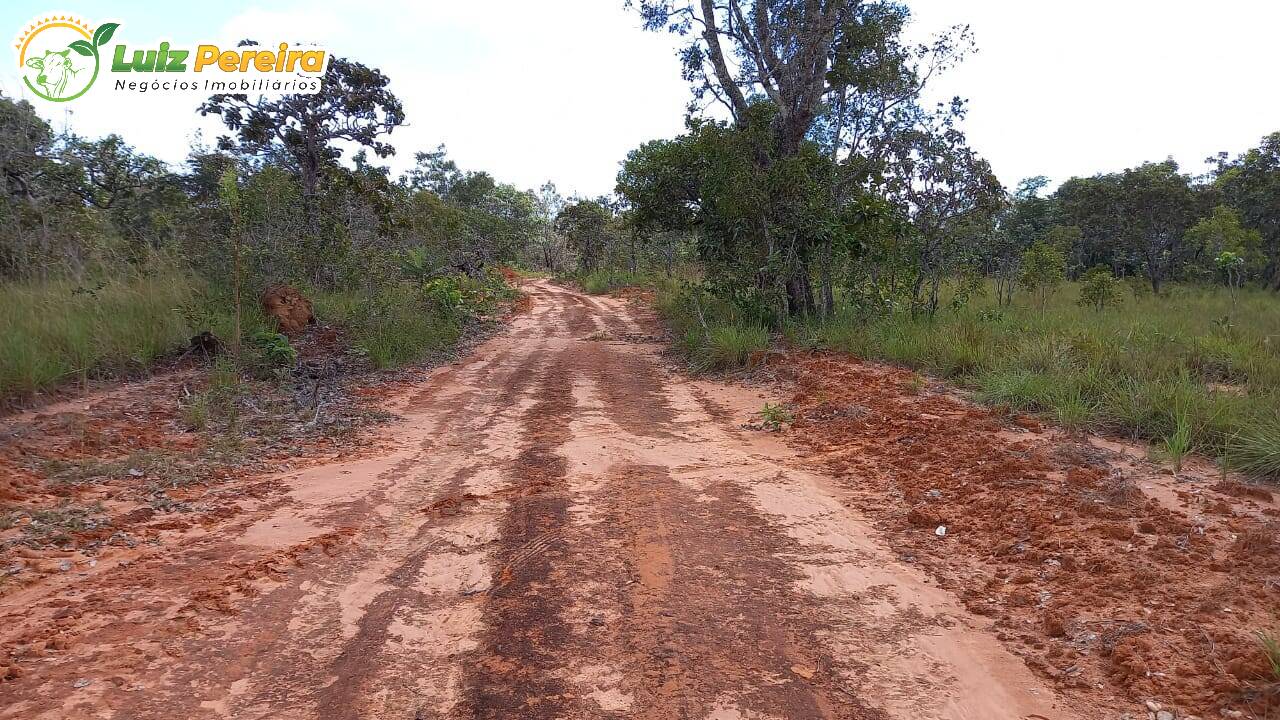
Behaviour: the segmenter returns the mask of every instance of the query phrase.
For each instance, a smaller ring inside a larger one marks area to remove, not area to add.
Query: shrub
[[[1021,271],[1019,282],[1023,288],[1035,294],[1038,298],[1041,311],[1045,309],[1047,301],[1065,277],[1065,259],[1061,251],[1047,242],[1038,241],[1023,253],[1021,260]]]
[[[1098,312],[1121,301],[1120,283],[1106,266],[1096,266],[1084,274],[1081,278],[1079,304],[1091,307]]]
[[[776,432],[781,430],[785,424],[793,422],[794,418],[793,414],[784,406],[777,404],[772,404],[766,403],[756,414],[760,417],[762,426],[767,429]]]
[[[269,370],[291,366],[297,361],[297,351],[290,343],[288,337],[281,333],[266,329],[262,329],[253,333],[250,338],[255,360],[254,364],[261,368]]]

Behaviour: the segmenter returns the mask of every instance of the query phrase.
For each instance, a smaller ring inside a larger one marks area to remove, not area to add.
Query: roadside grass
[[[375,367],[383,369],[401,366],[424,359],[432,352],[443,350],[457,341],[462,331],[460,315],[451,311],[441,312],[430,306],[417,288],[408,284],[381,287],[372,293],[348,292],[322,293],[314,298],[315,310],[318,316],[329,318],[346,329],[355,348],[366,356]]]
[[[0,400],[45,390],[66,382],[85,381],[92,377],[143,371],[152,366],[156,360],[185,344],[191,334],[190,324],[177,309],[192,302],[203,287],[193,277],[171,268],[152,271],[140,271],[98,282],[75,282],[67,280],[0,284]]]
[[[832,317],[794,323],[781,329],[783,337],[794,346],[835,350],[911,368],[971,389],[979,402],[1037,414],[1072,429],[1114,432],[1153,442],[1175,466],[1192,450],[1220,457],[1230,468],[1260,478],[1280,479],[1280,297],[1263,290],[1243,290],[1234,304],[1225,289],[1178,286],[1159,298],[1148,293],[1126,298],[1123,304],[1100,312],[1077,304],[1078,288],[1069,283],[1042,310],[1023,301],[1008,308],[998,308],[988,296],[956,310],[943,309],[932,319],[895,311],[865,318],[849,308]],[[752,325],[723,303],[672,285],[658,285],[657,309],[675,333],[678,347],[696,368],[721,370],[746,363],[751,351],[768,343],[764,330],[743,331]]]
[[[0,284],[0,403],[72,383],[148,372],[159,360],[184,350],[193,334],[208,329],[225,343],[233,336],[232,301],[227,289],[211,285],[170,263],[105,275],[102,280],[58,280]],[[359,350],[378,368],[396,367],[421,360],[432,353],[446,350],[458,341],[467,322],[494,313],[501,302],[515,295],[496,273],[479,281],[460,276],[425,283],[388,282],[367,291],[303,292],[313,298],[318,318],[344,327]],[[242,369],[258,376],[292,364],[297,357],[287,340],[271,329],[254,295],[242,302]],[[204,409],[197,403],[189,408],[189,422],[197,426]]]
[[[1273,679],[1280,681],[1280,641],[1274,633],[1265,630],[1256,632],[1256,636],[1269,665]]]
[[[581,272],[569,275],[567,279],[578,284],[586,293],[595,295],[606,294],[627,287],[649,283],[650,279],[647,275],[614,270],[603,269],[589,272]]]
[[[677,339],[677,348],[695,370],[701,372],[721,372],[745,366],[753,353],[768,349],[771,338],[767,328],[740,315],[731,305],[705,295],[686,292],[676,280],[662,280],[656,283],[656,309],[665,322],[673,331]]]
[[[425,284],[405,282],[383,284],[371,290],[314,293],[315,313],[345,328],[356,349],[365,355],[374,366],[380,369],[392,368],[423,360],[434,354],[449,350],[460,340],[468,323],[491,316],[497,312],[501,304],[516,297],[516,290],[504,282],[499,274],[491,273],[477,280],[460,275],[437,279]]]
[[[1270,418],[1241,428],[1227,440],[1226,456],[1231,468],[1254,476],[1280,478],[1280,420]]]

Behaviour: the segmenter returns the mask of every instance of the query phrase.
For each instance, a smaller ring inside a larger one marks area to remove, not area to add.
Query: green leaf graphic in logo
[[[96,47],[102,47],[109,41],[118,27],[120,23],[104,23],[97,28],[93,36],[93,45]]]
[[[23,81],[30,90],[41,98],[55,102],[66,102],[81,97],[92,87],[98,76],[101,65],[99,49],[109,42],[120,23],[105,23],[96,28],[92,36],[92,42],[82,39],[73,40],[60,50],[45,49],[42,56],[31,56],[25,60],[24,65],[37,71],[34,78],[25,75]],[[80,65],[80,57],[93,59],[93,69],[88,81],[79,91],[74,90],[76,77],[89,68]]]

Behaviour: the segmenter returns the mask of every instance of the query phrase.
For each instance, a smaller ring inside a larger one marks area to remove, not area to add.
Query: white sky
[[[53,6],[22,1],[0,7],[0,26],[15,35],[31,17],[55,10],[75,13],[95,24],[111,19],[123,23],[113,42],[154,44],[163,39],[185,46],[211,41],[230,46],[243,36],[273,44],[285,40],[313,41],[386,72],[406,108],[409,125],[390,136],[399,153],[392,165],[397,172],[410,162],[414,151],[445,143],[462,168],[488,170],[500,180],[531,188],[552,179],[565,194],[594,195],[611,191],[618,165],[626,152],[644,141],[680,133],[687,93],[669,35],[644,33],[620,0],[431,0],[415,3],[333,0],[272,3],[269,11],[244,3],[66,2]],[[1205,157],[1222,149],[1237,154],[1280,127],[1276,34],[1280,29],[1280,2],[1253,0],[1182,1],[912,0],[916,36],[962,21],[972,25],[980,51],[934,86],[937,97],[959,94],[970,98],[969,136],[1008,187],[1024,176],[1045,174],[1054,181],[1171,157],[1198,173]],[[65,107],[32,100],[51,121],[92,137],[115,131],[141,149],[176,164],[185,157],[196,129],[212,142],[221,125],[193,113],[198,98],[123,97],[98,89]],[[12,49],[0,86],[10,96],[24,96]]]

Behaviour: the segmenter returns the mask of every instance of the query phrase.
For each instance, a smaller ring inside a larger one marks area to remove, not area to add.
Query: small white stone
[[[939,537],[943,537],[946,535],[947,529],[945,525],[941,525],[935,530],[935,534]]]

